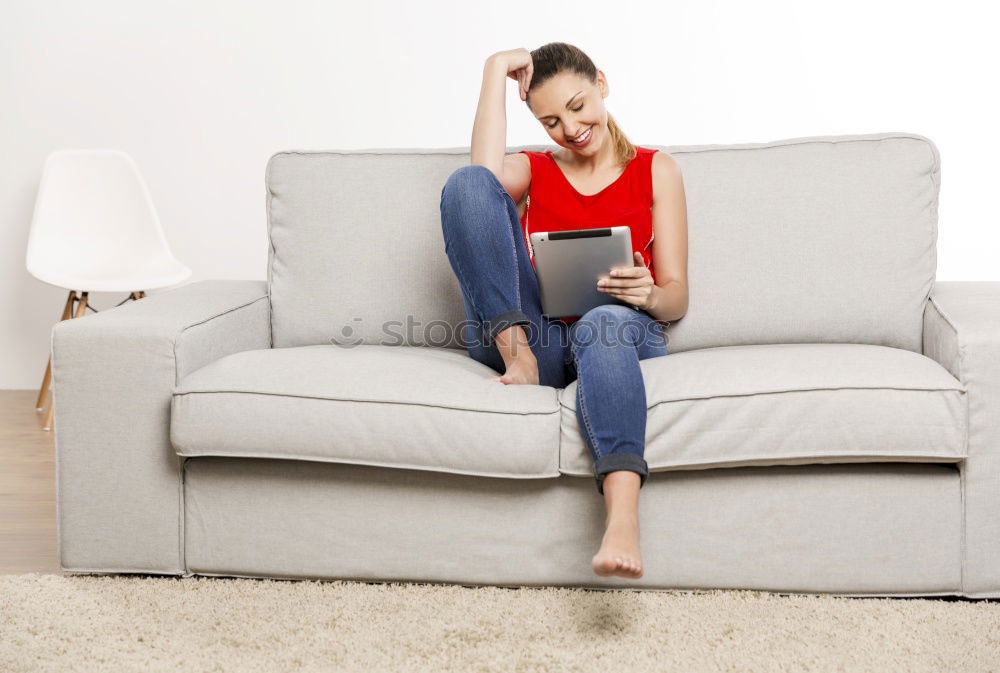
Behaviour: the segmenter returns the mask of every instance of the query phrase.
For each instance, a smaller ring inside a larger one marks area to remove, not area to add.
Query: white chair
[[[70,290],[60,320],[85,315],[89,291],[129,292],[127,299],[136,300],[145,296],[145,290],[173,286],[191,276],[191,270],[174,257],[167,242],[146,185],[131,157],[121,151],[100,149],[86,150],[68,150],[50,152],[45,162],[35,205],[26,254],[26,269],[41,281]],[[35,408],[41,412],[51,382],[51,352]],[[53,411],[51,402],[42,427],[51,430]]]

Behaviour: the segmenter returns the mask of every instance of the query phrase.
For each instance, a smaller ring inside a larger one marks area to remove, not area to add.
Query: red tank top
[[[637,146],[637,153],[616,180],[596,194],[583,195],[573,187],[552,156],[552,149],[541,152],[520,150],[530,158],[531,178],[527,203],[520,222],[531,262],[535,264],[530,239],[531,232],[597,228],[626,225],[630,227],[633,252],[640,252],[655,283],[655,274],[652,253],[653,230],[651,209],[653,198],[651,163],[656,150]],[[575,322],[580,316],[562,318],[565,323]]]

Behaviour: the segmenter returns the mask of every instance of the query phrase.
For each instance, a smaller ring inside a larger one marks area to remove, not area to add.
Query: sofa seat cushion
[[[171,405],[170,439],[178,455],[191,457],[207,455],[311,460],[416,469],[494,477],[523,478],[557,477],[560,415],[556,388],[538,386],[508,386],[489,380],[496,372],[456,349],[414,346],[358,345],[316,345],[247,351],[225,356],[183,377],[174,388]]]
[[[957,462],[966,456],[967,412],[964,386],[944,368],[928,357],[908,350],[875,345],[834,343],[802,343],[718,347],[685,351],[640,361],[645,386],[647,410],[645,457],[650,471],[783,464],[892,461]],[[593,475],[593,460],[583,438],[576,415],[577,380],[560,391],[562,441],[560,467],[562,473],[586,477]]]

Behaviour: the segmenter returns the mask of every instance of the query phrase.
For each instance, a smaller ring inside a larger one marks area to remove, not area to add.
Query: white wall
[[[195,271],[189,282],[209,278],[266,278],[265,163],[273,152],[288,149],[468,146],[484,59],[495,51],[565,40],[583,48],[607,74],[612,92],[606,104],[635,143],[664,145],[764,141],[798,136],[893,131],[917,132],[934,140],[942,154],[938,279],[1000,279],[994,256],[997,247],[997,118],[996,66],[1000,61],[993,25],[969,2],[932,3],[857,1],[831,3],[698,1],[689,3],[504,1],[500,2],[230,2],[185,0],[159,4],[120,0],[4,2],[0,33],[0,286],[0,388],[37,389],[44,370],[52,324],[59,318],[67,292],[29,276],[23,258],[42,163],[49,151],[69,147],[109,147],[129,152],[142,170],[175,254]],[[516,82],[509,80],[508,145],[550,141],[516,96]],[[116,305],[125,294],[95,293],[90,297],[98,310]]]

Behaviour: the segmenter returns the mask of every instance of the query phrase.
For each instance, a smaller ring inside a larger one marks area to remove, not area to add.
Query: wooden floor
[[[59,563],[56,521],[54,440],[52,432],[42,430],[42,414],[34,409],[38,390],[0,390],[0,574],[36,572],[62,574]]]

